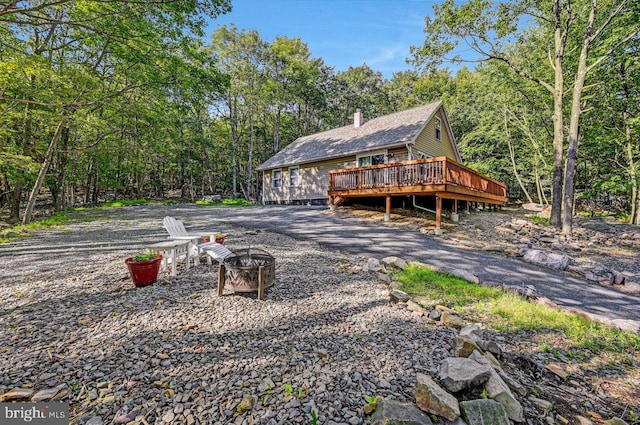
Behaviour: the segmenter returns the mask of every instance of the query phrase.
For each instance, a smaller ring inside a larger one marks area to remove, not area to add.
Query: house
[[[434,196],[438,199],[450,199],[500,204],[506,201],[506,188],[500,183],[463,166],[443,103],[441,101],[365,121],[360,111],[355,112],[353,124],[299,138],[258,167],[258,171],[263,171],[263,190],[262,203],[267,204],[326,204],[337,205],[349,198],[385,196],[388,214],[393,196]]]

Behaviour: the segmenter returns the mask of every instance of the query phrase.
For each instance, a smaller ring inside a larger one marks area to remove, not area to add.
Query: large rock
[[[501,404],[492,400],[482,399],[476,400],[464,401],[460,403],[462,416],[468,425],[510,425],[510,423],[504,408]]]
[[[474,325],[470,325],[465,327],[459,331],[459,335],[465,337],[467,337],[475,342],[476,342],[482,339],[483,334],[482,329],[479,325],[475,324]]]
[[[494,341],[490,340],[479,340],[481,341],[476,341],[477,343],[483,351],[491,353],[495,356],[496,356],[500,357],[502,354],[502,350],[500,346]]]
[[[417,313],[420,315],[425,315],[426,313],[426,309],[418,304],[417,302],[411,300],[407,300],[407,310],[413,312]]]
[[[383,400],[378,402],[376,410],[372,416],[372,425],[432,425],[432,420],[412,403],[404,403],[393,400]]]
[[[504,382],[508,385],[511,390],[516,392],[522,396],[525,396],[527,393],[527,389],[514,378],[510,376],[510,375],[503,371],[498,371],[499,376],[501,377]]]
[[[482,351],[475,341],[468,337],[457,335],[455,341],[455,356],[460,357],[468,357],[475,351]]]
[[[551,268],[555,270],[565,270],[572,259],[568,256],[563,254],[543,252],[543,251],[533,249],[523,248],[520,253],[525,261],[541,266]]]
[[[379,260],[375,258],[369,258],[367,262],[367,264],[368,270],[374,272],[379,271],[383,268]]]
[[[448,390],[455,393],[467,389],[471,389],[482,384],[488,380],[491,375],[491,369],[489,365],[479,363],[471,359],[463,357],[451,357],[446,359],[441,363],[439,374],[440,383]]]
[[[448,269],[447,272],[455,276],[463,279],[467,281],[472,283],[479,284],[480,280],[477,276],[470,272],[462,269]]]
[[[443,311],[440,319],[443,324],[448,327],[457,328],[464,328],[465,324],[464,320],[455,314],[447,312],[448,311]]]
[[[508,385],[504,382],[497,372],[491,367],[490,371],[491,375],[485,384],[485,389],[489,398],[498,402],[503,405],[508,417],[515,422],[521,422],[524,420],[523,413],[523,406],[517,401]],[[489,361],[479,352],[476,351],[469,357],[481,364],[485,364],[491,366]]]
[[[394,290],[390,292],[390,298],[392,302],[396,303],[403,302],[407,302],[410,298],[410,296],[404,292],[399,290]]]
[[[457,399],[439,386],[427,375],[421,373],[417,373],[417,383],[415,391],[416,403],[420,409],[429,413],[441,416],[451,421],[460,416],[460,411]]]
[[[382,259],[381,262],[384,265],[389,267],[398,268],[403,270],[407,268],[408,267],[408,263],[404,260],[398,257],[394,256],[390,256]]]

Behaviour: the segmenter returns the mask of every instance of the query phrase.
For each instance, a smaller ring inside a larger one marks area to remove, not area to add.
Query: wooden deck
[[[328,195],[330,204],[336,205],[351,197],[387,197],[387,214],[390,214],[391,197],[411,195],[422,196],[436,196],[436,227],[439,228],[442,199],[447,199],[478,202],[499,205],[507,201],[506,187],[503,183],[479,173],[446,157],[432,158],[348,169],[330,170]]]

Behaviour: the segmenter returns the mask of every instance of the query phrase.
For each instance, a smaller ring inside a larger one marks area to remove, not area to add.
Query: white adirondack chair
[[[169,232],[169,239],[176,240],[190,240],[190,252],[194,259],[194,264],[198,266],[200,256],[203,252],[207,254],[207,258],[208,264],[211,264],[211,259],[221,262],[224,258],[233,253],[223,245],[215,242],[203,242],[201,237],[209,235],[214,236],[217,232],[197,233],[189,233],[181,220],[177,220],[170,216],[166,216],[163,220],[163,227]]]

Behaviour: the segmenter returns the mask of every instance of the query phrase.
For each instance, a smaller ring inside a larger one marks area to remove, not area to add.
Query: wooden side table
[[[189,246],[191,242],[190,240],[168,240],[147,246],[150,251],[158,252],[163,255],[162,262],[162,268],[164,271],[167,267],[167,262],[170,257],[172,266],[172,276],[177,276],[177,258],[184,255],[186,258],[186,269],[190,269],[190,259]]]

